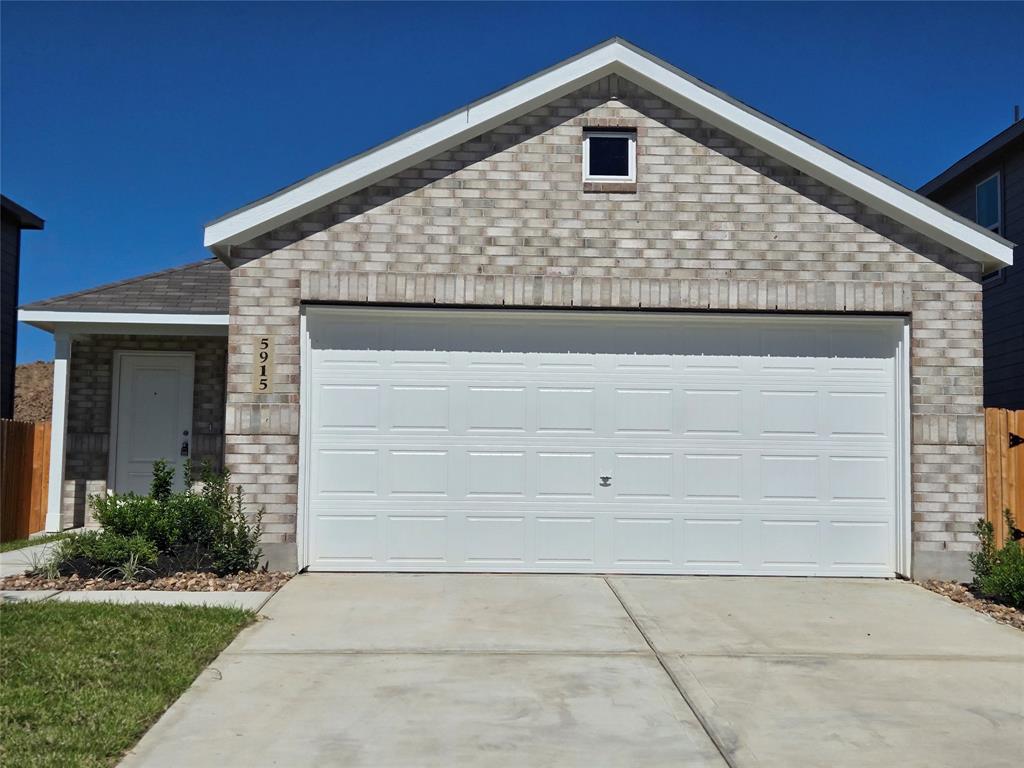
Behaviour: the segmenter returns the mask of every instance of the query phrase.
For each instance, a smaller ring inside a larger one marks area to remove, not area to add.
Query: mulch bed
[[[971,590],[969,586],[955,582],[928,580],[917,583],[921,586],[982,613],[989,615],[997,621],[1024,631],[1024,611],[980,597]]]
[[[41,575],[20,575],[0,579],[0,590],[59,590],[68,591],[91,590],[150,590],[204,592],[228,591],[232,592],[275,591],[284,585],[295,574],[288,572],[249,572],[226,576],[218,576],[212,573],[189,571],[167,576],[161,576],[148,581],[128,582],[122,580],[98,578],[83,578],[77,575],[65,576],[51,579]]]

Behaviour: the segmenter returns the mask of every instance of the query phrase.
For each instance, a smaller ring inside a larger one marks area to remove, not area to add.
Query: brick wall
[[[299,305],[305,300],[501,305],[883,312],[912,313],[913,512],[915,557],[927,572],[962,566],[973,539],[970,530],[982,504],[981,299],[979,266],[618,78],[607,78],[234,250],[239,266],[232,272],[227,417],[228,463],[238,478],[251,481],[268,512],[267,540],[294,556],[299,394]],[[612,122],[638,131],[638,177],[635,193],[585,191],[581,177],[582,128]],[[273,395],[253,395],[248,365],[255,336],[275,336],[277,365]]]
[[[88,506],[88,496],[106,492],[108,476],[114,352],[118,350],[191,351],[195,353],[192,441],[192,456],[196,463],[208,458],[217,468],[222,466],[224,447],[225,378],[227,342],[223,337],[186,337],[174,338],[151,336],[104,335],[78,338],[73,342],[69,373],[68,418],[65,458],[65,477],[62,501],[62,528],[92,524]]]

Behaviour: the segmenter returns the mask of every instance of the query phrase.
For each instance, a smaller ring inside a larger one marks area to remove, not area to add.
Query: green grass
[[[59,540],[73,534],[67,533],[53,533],[31,538],[21,539],[0,543],[0,553],[7,552]]]
[[[209,663],[254,617],[251,613],[234,609],[178,606],[44,603],[7,604],[0,607],[0,764],[6,768],[76,768],[114,765]]]

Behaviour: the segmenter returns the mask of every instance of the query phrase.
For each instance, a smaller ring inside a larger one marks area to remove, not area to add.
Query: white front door
[[[306,562],[315,570],[455,570],[892,576],[895,570],[898,470],[897,352],[902,319],[492,311],[309,309],[303,379]]]
[[[116,352],[114,366],[115,381],[113,406],[115,410],[114,441],[112,446],[113,488],[120,493],[131,491],[142,494],[149,491],[154,461],[163,459],[176,469],[176,485],[180,488],[183,464],[189,456],[191,448],[194,356],[190,353],[150,353]]]

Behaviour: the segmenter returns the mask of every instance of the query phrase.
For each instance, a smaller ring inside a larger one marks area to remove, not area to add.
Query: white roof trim
[[[51,332],[58,328],[73,332],[92,333],[105,332],[123,333],[146,332],[173,332],[175,326],[192,333],[197,329],[221,329],[226,333],[230,317],[225,314],[130,313],[35,310],[19,309],[18,321]]]
[[[992,269],[1012,264],[1013,245],[916,194],[793,131],[623,41],[614,39],[522,82],[219,219],[206,226],[204,244],[222,255],[229,246],[245,243],[255,237],[457,145],[607,75],[616,73],[705,121],[905,225]]]

